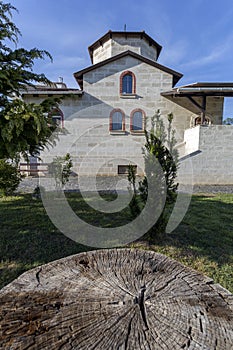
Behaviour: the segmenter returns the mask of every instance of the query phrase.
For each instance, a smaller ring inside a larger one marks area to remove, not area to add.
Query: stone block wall
[[[211,96],[207,96],[206,101],[206,116],[211,119],[211,124],[218,125],[222,124],[223,108],[224,99],[223,97]],[[198,97],[197,97],[193,99],[200,105],[202,105],[202,98]],[[192,127],[194,126],[195,114],[191,120],[191,124],[190,127]],[[199,114],[200,116],[200,111]]]
[[[144,39],[128,37],[130,38],[119,37],[114,37],[114,39],[112,43],[112,54],[113,56],[127,50],[130,50],[139,54],[154,61],[158,60],[157,59],[157,49],[153,46],[149,46],[147,42]]]
[[[95,64],[99,62],[103,61],[111,57],[112,55],[112,39],[107,40],[109,41],[103,42],[103,44],[102,45],[95,49],[94,48],[93,55],[93,64]]]
[[[149,46],[147,42],[143,39],[136,37],[125,37],[119,36],[118,38],[115,34],[114,38],[102,43],[103,44],[93,50],[93,64],[95,64],[105,60],[111,57],[119,54],[125,51],[129,50],[141,55],[152,60],[156,61],[157,57],[157,49],[153,46]]]
[[[187,150],[196,149],[198,138],[199,140],[199,144],[198,149],[200,152],[193,156],[182,161],[181,164],[179,174],[179,181],[182,183],[191,183],[198,185],[233,185],[233,126],[223,125],[212,125],[210,126],[203,126],[194,128],[187,131],[186,134],[190,136],[188,140],[186,137],[186,144]]]
[[[168,113],[173,112],[174,116],[174,126],[177,131],[177,138],[179,142],[183,141],[184,130],[190,127],[190,121],[193,113],[161,96],[160,92],[167,91],[172,88],[172,75],[158,69],[129,56],[108,64],[98,69],[98,72],[94,70],[84,75],[84,89],[85,93],[82,99],[83,102],[88,99],[88,103],[95,98],[96,101],[100,103],[104,103],[112,108],[121,108],[126,113],[126,120],[133,109],[139,108],[143,109],[148,117],[152,117],[157,110],[159,109],[164,117],[165,122]],[[124,96],[120,96],[120,74],[128,69],[136,75],[136,94],[135,98],[125,98]]]
[[[130,115],[133,110],[139,108],[144,111],[148,119],[148,129],[150,126],[150,119],[159,108],[165,125],[167,121],[167,114],[173,111],[174,117],[174,126],[177,131],[176,135],[178,142],[182,142],[183,138],[184,130],[188,128],[190,124],[191,113],[183,108],[173,103],[159,94],[172,88],[172,75],[160,70],[130,56],[105,65],[84,75],[84,93],[81,98],[77,96],[65,98],[61,103],[60,108],[64,115],[64,126],[67,131],[65,135],[60,135],[60,140],[55,148],[49,150],[49,152],[44,152],[43,157],[44,162],[50,162],[56,155],[63,155],[70,152],[74,161],[74,170],[76,173],[91,174],[98,170],[99,175],[117,175],[118,165],[127,165],[130,163],[138,165],[138,173],[141,175],[143,171],[143,161],[142,148],[145,142],[144,135],[130,133]],[[120,96],[120,76],[125,70],[130,70],[135,74],[136,80],[136,95],[128,97]],[[125,114],[125,132],[117,135],[112,135],[109,129],[110,114],[112,110],[120,107]],[[35,101],[35,96],[27,99],[28,102]],[[37,97],[37,101],[40,102],[42,98]]]

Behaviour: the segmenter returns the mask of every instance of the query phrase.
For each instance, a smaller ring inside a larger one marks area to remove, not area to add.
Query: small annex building
[[[178,86],[182,74],[157,62],[163,47],[145,32],[109,31],[95,42],[88,48],[91,62],[90,66],[74,73],[79,89],[69,89],[62,81],[49,86],[30,87],[21,94],[24,101],[38,103],[48,96],[64,96],[59,110],[54,111],[54,117],[66,131],[61,137],[56,147],[40,155],[45,163],[50,162],[54,156],[70,153],[74,164],[74,171],[78,174],[86,175],[115,176],[126,173],[128,164],[135,164],[139,175],[143,174],[144,164],[142,150],[145,141],[144,130],[149,124],[151,118],[158,109],[165,124],[167,120],[167,114],[172,112],[174,117],[173,126],[176,131],[177,147],[180,157],[179,181],[185,183],[190,181],[194,184],[233,184],[233,126],[222,125],[224,98],[233,95],[233,83],[209,82],[194,83],[184,86]]]

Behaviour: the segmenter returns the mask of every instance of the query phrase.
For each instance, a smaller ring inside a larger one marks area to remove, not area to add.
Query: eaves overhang
[[[135,58],[154,67],[167,73],[172,75],[173,77],[173,82],[172,86],[176,85],[177,82],[182,78],[183,74],[171,69],[156,62],[136,53],[132,51],[128,50],[114,56],[90,66],[73,74],[81,89],[83,89],[83,75],[91,71],[99,68],[107,64],[115,61],[126,56],[130,56]]]
[[[115,36],[119,36],[120,35],[126,37],[124,38],[133,37],[138,37],[147,41],[150,46],[154,46],[156,48],[157,52],[157,60],[159,56],[162,49],[162,46],[159,44],[144,31],[137,32],[131,31],[113,31],[109,30],[109,31],[91,45],[88,48],[89,53],[91,60],[92,64],[93,62],[93,51],[104,44],[107,41]]]
[[[51,97],[55,95],[58,96],[63,96],[67,95],[74,96],[81,96],[83,95],[83,91],[79,89],[55,89],[57,88],[51,89],[45,89],[31,88],[29,89],[20,91],[22,97],[27,96],[51,96]]]
[[[168,91],[161,92],[161,96],[162,96],[168,99],[172,102],[177,104],[184,108],[189,110],[194,113],[198,114],[202,113],[202,114],[206,112],[207,100],[212,99],[219,99],[223,101],[224,97],[233,97],[233,82],[200,82],[191,84],[174,88],[172,90]]]
[[[233,82],[221,82],[213,83],[215,82],[210,82],[208,83],[195,83],[187,85],[174,88],[172,90],[163,92],[161,94],[162,96],[167,97],[195,96],[204,96],[202,95],[209,96],[229,97],[233,97]]]

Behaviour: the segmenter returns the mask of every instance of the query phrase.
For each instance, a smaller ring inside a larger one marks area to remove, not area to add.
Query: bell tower
[[[143,31],[139,32],[115,31],[109,31],[103,36],[94,43],[88,48],[92,63],[95,64],[128,50],[132,51],[153,61],[157,61],[162,48],[158,43],[147,34]]]

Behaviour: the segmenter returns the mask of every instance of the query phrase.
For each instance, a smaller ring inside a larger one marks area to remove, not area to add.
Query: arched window
[[[135,74],[129,71],[126,71],[122,73],[120,77],[120,94],[135,94],[136,92],[136,79]]]
[[[139,109],[136,109],[132,111],[130,117],[130,130],[134,132],[144,131],[145,125],[145,113],[143,110]]]
[[[201,117],[196,117],[194,121],[194,126],[201,125]],[[205,116],[204,123],[203,125],[210,125],[211,123],[211,119],[207,116]]]
[[[115,109],[111,112],[110,117],[110,128],[109,126],[110,131],[125,131],[125,116],[124,112],[120,109]]]
[[[58,108],[54,108],[49,114],[49,116],[51,116],[53,121],[56,125],[60,127],[64,127],[64,119],[63,112]]]
[[[132,87],[133,83],[132,75],[131,74],[127,74],[123,76],[122,83],[122,93],[127,93],[131,94],[132,93],[133,85]]]

